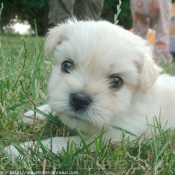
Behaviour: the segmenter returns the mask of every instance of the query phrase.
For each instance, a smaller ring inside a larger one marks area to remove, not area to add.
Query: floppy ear
[[[151,88],[155,82],[159,75],[163,70],[162,68],[161,68],[157,65],[155,63],[152,59],[152,58],[147,57],[147,58],[143,60],[143,63],[141,71],[140,80],[140,85],[143,92],[145,92]]]
[[[69,24],[65,23],[66,24],[62,24],[55,27],[49,30],[49,31],[46,38],[45,45],[45,56],[47,56],[53,51],[56,46],[57,45],[62,44],[60,43],[64,40],[66,40],[66,35]]]

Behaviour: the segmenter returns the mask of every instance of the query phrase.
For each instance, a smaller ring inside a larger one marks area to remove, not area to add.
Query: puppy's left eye
[[[74,63],[70,61],[66,60],[68,61],[64,61],[61,66],[61,71],[65,73],[70,73],[71,70],[74,69]]]
[[[117,89],[121,87],[123,83],[123,81],[121,77],[117,76],[111,76],[110,79],[110,84],[111,86],[109,87]]]

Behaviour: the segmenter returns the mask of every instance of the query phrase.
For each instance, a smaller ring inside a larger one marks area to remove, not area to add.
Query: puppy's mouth
[[[83,122],[88,122],[87,119],[82,116],[76,115],[68,115],[69,118],[72,119]]]

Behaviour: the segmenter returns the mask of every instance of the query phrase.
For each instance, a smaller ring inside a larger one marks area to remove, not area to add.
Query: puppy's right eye
[[[71,70],[74,69],[74,63],[70,61],[64,61],[61,66],[61,71],[65,73],[70,73]]]

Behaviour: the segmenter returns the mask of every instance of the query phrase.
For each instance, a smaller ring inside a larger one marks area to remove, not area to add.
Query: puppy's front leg
[[[33,125],[34,123],[34,118],[35,116],[37,120],[41,120],[41,121],[46,119],[45,116],[37,112],[32,111],[34,110],[31,110],[27,111],[27,112],[23,114],[23,122],[27,125]],[[50,106],[48,104],[44,104],[44,105],[37,107],[37,109],[47,114],[51,113],[51,111],[54,116],[55,114],[52,110]]]
[[[44,145],[43,146],[51,150],[55,154],[63,149],[67,149],[67,146],[68,142],[72,142],[73,140],[76,144],[80,144],[81,140],[78,136],[73,136],[71,137],[56,137],[50,138],[42,141],[40,142]],[[42,149],[40,148],[40,144],[35,141],[31,141],[29,142],[25,142],[21,144],[20,143],[19,151],[21,148],[25,150],[25,152],[26,152],[28,148],[34,149],[38,146],[39,147],[39,151],[42,152]],[[18,157],[20,154],[20,152],[14,147],[16,146],[11,145],[4,148],[4,150],[14,158]]]

